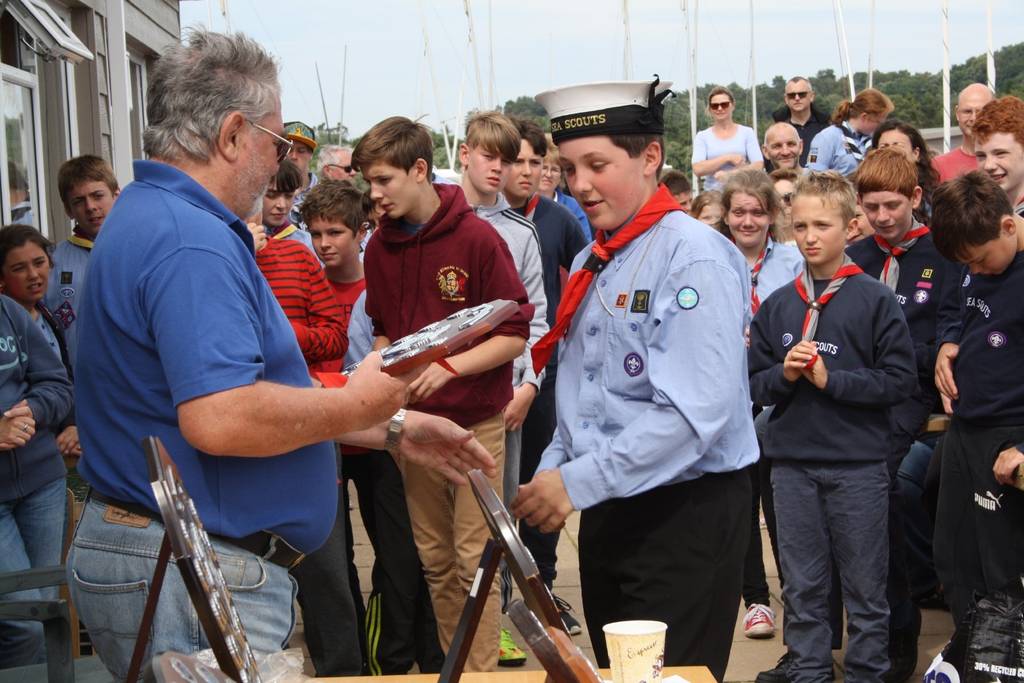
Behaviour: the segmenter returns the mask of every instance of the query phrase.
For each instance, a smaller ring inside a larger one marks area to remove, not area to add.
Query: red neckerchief
[[[657,191],[626,225],[622,226],[609,240],[605,231],[598,231],[596,240],[583,266],[570,277],[556,314],[556,322],[551,328],[534,346],[531,352],[535,371],[539,373],[546,365],[557,344],[567,333],[572,319],[586,294],[595,275],[604,269],[615,253],[661,220],[667,212],[683,209],[663,184]]]
[[[768,241],[767,238],[765,244],[760,253],[751,270],[751,306],[752,314],[756,314],[760,306],[760,300],[757,294],[757,288],[758,276],[762,268],[767,252]]]
[[[896,269],[891,288],[895,292],[895,285],[898,280],[898,263],[893,259],[904,254],[916,243],[917,239],[929,233],[930,229],[923,225],[908,231],[900,242],[892,246],[886,239],[877,233],[873,236],[876,243],[883,252],[887,254],[879,280],[888,285],[890,281],[889,272],[891,266],[895,265]]]
[[[807,306],[807,310],[802,327],[802,341],[813,341],[816,332],[819,315],[823,308],[838,291],[848,277],[863,273],[862,269],[850,260],[847,255],[842,266],[837,270],[820,296],[814,300],[809,299],[808,286],[813,286],[810,274],[810,267],[805,265],[805,271],[797,276],[794,283],[798,294]],[[804,366],[811,369],[817,360],[818,356],[816,355]]]
[[[524,208],[524,216],[529,220],[533,221],[533,217],[540,200],[540,193],[535,193],[529,200]]]

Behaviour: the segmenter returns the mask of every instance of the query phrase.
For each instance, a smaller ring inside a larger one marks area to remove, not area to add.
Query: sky
[[[478,83],[463,0],[187,0],[180,3],[182,28],[202,26],[248,33],[280,60],[283,118],[316,125],[326,120],[333,128],[340,117],[354,138],[388,115],[405,115],[437,128],[442,119],[452,129],[462,113],[565,84],[622,79],[627,65],[622,0],[470,0],[480,78]],[[871,40],[871,4],[876,4],[873,61],[875,70],[941,71],[943,60],[940,0],[901,0],[897,2],[847,0],[841,3],[852,70],[867,71]],[[824,68],[843,73],[831,0],[754,0],[753,64],[758,82],[767,82],[776,75],[813,74]],[[630,49],[628,62],[637,80],[655,73],[684,91],[691,80],[682,0],[629,0]],[[688,0],[691,15],[697,2],[697,83],[750,83],[751,53],[750,3],[746,0]],[[986,51],[986,4],[992,6],[992,41],[994,50],[1020,40],[1024,17],[1023,0],[948,0],[951,65]],[[430,60],[426,59],[424,33],[429,43]],[[318,68],[323,98],[315,75]]]

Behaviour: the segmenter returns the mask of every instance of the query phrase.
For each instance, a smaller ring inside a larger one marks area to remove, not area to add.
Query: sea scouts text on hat
[[[605,135],[625,135],[630,134],[659,135],[664,133],[664,100],[671,95],[671,82],[662,83],[656,75],[653,81],[626,81],[600,82],[568,86],[540,93],[535,98],[547,111],[551,119],[551,134],[555,143],[578,137]]]

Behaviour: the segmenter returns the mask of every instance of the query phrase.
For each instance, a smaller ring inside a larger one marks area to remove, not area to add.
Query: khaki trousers
[[[405,493],[414,536],[429,588],[436,618],[441,647],[448,652],[466,599],[472,586],[483,549],[491,534],[469,485],[455,486],[434,470],[406,463],[404,467]],[[499,648],[500,610],[499,581],[496,575],[489,592],[479,626],[465,666],[465,671],[490,671],[496,668]],[[498,414],[470,427],[479,441],[496,459],[498,466],[497,476],[489,480],[498,496],[502,497],[505,434],[503,414]]]

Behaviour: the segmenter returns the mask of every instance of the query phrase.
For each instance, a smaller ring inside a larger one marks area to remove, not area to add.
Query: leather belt
[[[295,548],[279,535],[266,531],[262,531],[240,538],[227,537],[206,531],[209,537],[249,552],[286,569],[293,569],[305,558],[305,554]],[[89,497],[99,503],[152,519],[163,524],[161,515],[142,505],[118,500],[105,495],[93,489],[89,492]]]

